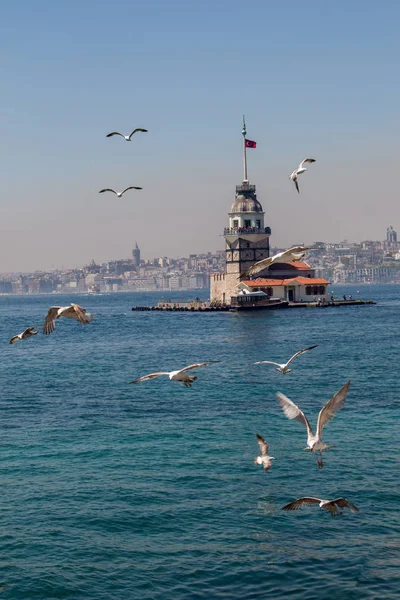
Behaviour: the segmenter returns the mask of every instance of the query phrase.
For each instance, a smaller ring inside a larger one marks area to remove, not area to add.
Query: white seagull
[[[282,393],[278,392],[277,396],[281,406],[286,416],[290,419],[294,419],[302,423],[306,426],[308,435],[307,442],[307,448],[304,449],[315,452],[317,456],[317,464],[319,468],[323,467],[322,452],[331,448],[322,441],[322,432],[323,428],[339,409],[343,408],[350,384],[349,380],[326,404],[320,411],[318,416],[316,433],[314,436],[310,423],[302,410]],[[319,451],[319,459],[317,454]]]
[[[55,329],[55,320],[61,317],[71,318],[76,320],[83,324],[89,323],[92,319],[91,315],[87,314],[86,310],[80,306],[73,303],[69,306],[62,307],[58,306],[54,306],[49,309],[45,319],[44,327],[43,331],[45,335],[52,333]]]
[[[304,163],[311,163],[316,162],[316,160],[312,158],[305,158],[299,165],[292,173],[289,178],[293,181],[295,185],[298,192],[299,194],[298,178],[298,176],[308,170],[304,167]]]
[[[128,187],[121,192],[116,192],[115,190],[108,188],[100,190],[99,193],[110,192],[114,193],[119,198],[121,198],[126,191],[133,189],[140,190],[144,188],[136,186],[135,186],[132,186]]]
[[[319,504],[320,509],[326,509],[330,513],[332,517],[343,514],[337,507],[342,508],[348,508],[354,513],[358,513],[359,509],[353,504],[345,498],[339,498],[332,500],[325,500],[318,498],[308,497],[304,497],[296,500],[282,507],[282,510],[289,511],[301,509],[303,506],[307,506],[313,504]]]
[[[271,364],[277,366],[276,371],[281,372],[279,373],[285,374],[289,373],[293,370],[288,368],[289,364],[298,356],[317,347],[319,345],[313,345],[313,346],[303,349],[294,354],[285,364],[281,364],[271,361],[260,361],[253,363],[256,364]]]
[[[260,456],[255,457],[254,462],[256,464],[263,465],[265,471],[269,470],[272,464],[272,460],[274,460],[274,457],[268,455],[268,444],[263,437],[256,433],[256,437],[260,448]]]
[[[275,263],[284,263],[295,262],[299,261],[304,257],[307,250],[313,249],[313,247],[296,246],[288,249],[284,251],[278,253],[272,256],[261,260],[253,264],[252,266],[239,276],[239,280],[240,279],[256,274]]]
[[[19,341],[22,340],[26,339],[38,334],[38,331],[34,331],[36,327],[29,327],[21,333],[11,338],[9,344],[14,344]]]
[[[146,129],[140,128],[136,128],[127,136],[121,133],[117,132],[112,132],[106,135],[106,137],[111,137],[117,135],[122,137],[127,141],[131,141],[132,136],[136,133],[139,132],[148,132],[148,130]]]
[[[190,370],[216,363],[221,361],[207,361],[209,362],[198,363],[182,368],[182,369],[170,372],[158,372],[146,375],[128,383],[136,383],[153,379],[164,375],[169,376],[169,380],[182,381],[186,387],[191,387],[193,383],[197,378],[197,376],[189,376],[186,372]]]

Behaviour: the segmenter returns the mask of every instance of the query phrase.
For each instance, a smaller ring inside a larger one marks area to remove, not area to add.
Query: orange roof
[[[290,262],[286,263],[293,267],[294,267],[299,270],[312,270],[312,266],[311,268],[307,263],[298,261],[294,262]],[[274,264],[278,264],[280,263],[276,263]]]
[[[310,278],[306,277],[298,276],[295,280],[300,283],[305,285],[309,284],[322,285],[326,284],[327,286],[331,282],[327,280],[322,278]]]
[[[251,287],[269,287],[291,285],[289,284],[297,283],[305,285],[329,285],[330,283],[328,280],[320,278],[311,278],[299,276],[295,278],[285,279],[271,279],[259,278],[255,280],[246,280],[242,281],[246,286]]]

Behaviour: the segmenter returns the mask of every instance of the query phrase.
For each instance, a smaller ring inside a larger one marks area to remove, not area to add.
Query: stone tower
[[[135,242],[135,247],[132,251],[132,260],[135,267],[138,267],[140,264],[140,250],[138,246],[137,242]]]
[[[236,186],[236,195],[230,211],[228,227],[223,230],[226,243],[226,266],[225,273],[212,275],[210,283],[210,300],[220,302],[224,304],[230,304],[231,296],[235,296],[240,282],[239,276],[253,264],[258,261],[269,256],[269,240],[271,233],[270,227],[266,227],[264,221],[265,214],[256,194],[256,186],[249,183],[247,176],[247,164],[246,147],[255,147],[255,142],[246,139],[246,130],[245,123],[243,123],[244,153],[244,178],[241,185]]]

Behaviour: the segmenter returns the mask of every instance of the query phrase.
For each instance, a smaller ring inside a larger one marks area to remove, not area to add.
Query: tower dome
[[[236,186],[236,195],[229,214],[229,228],[233,229],[242,228],[260,230],[264,228],[264,212],[262,206],[257,198],[256,191],[256,186],[244,181],[241,185]]]
[[[263,209],[260,203],[256,197],[247,197],[238,193],[231,207],[230,213],[254,212],[259,213],[263,213]]]

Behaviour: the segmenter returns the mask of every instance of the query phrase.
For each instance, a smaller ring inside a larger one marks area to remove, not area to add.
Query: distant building
[[[133,265],[134,267],[138,267],[140,263],[140,250],[138,246],[137,242],[135,242],[135,247],[132,251],[132,259]]]
[[[389,226],[387,229],[386,238],[387,243],[389,244],[393,244],[397,243],[397,233],[393,228],[393,226]]]

